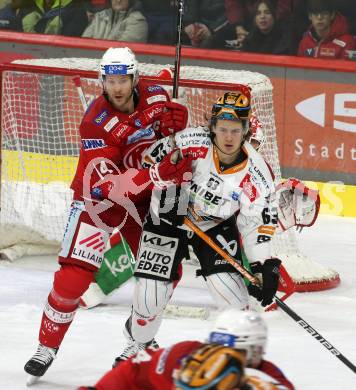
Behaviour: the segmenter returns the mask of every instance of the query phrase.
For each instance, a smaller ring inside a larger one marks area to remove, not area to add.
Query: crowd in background
[[[183,35],[182,40],[184,45],[203,48],[220,49],[259,53],[305,56],[315,58],[355,58],[356,42],[356,0],[185,0]],[[177,22],[177,0],[0,0],[0,29],[34,33],[49,34],[121,41],[175,45]]]

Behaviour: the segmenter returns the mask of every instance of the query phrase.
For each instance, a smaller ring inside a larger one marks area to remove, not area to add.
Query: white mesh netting
[[[16,258],[15,243],[31,243],[31,248],[37,245],[46,244],[45,252],[57,247],[62,237],[67,216],[67,212],[71,199],[69,185],[75,171],[79,147],[78,129],[83,113],[83,109],[72,77],[78,75],[82,77],[82,86],[88,101],[101,94],[101,87],[97,79],[98,59],[65,58],[63,59],[27,60],[15,61],[16,69],[3,71],[2,96],[2,145],[0,251],[9,258]],[[259,73],[189,66],[182,66],[180,71],[181,85],[179,89],[179,97],[186,103],[189,110],[191,125],[206,124],[206,114],[217,97],[228,89],[233,90],[233,84],[240,83],[249,85],[252,90],[252,101],[253,111],[262,124],[266,141],[261,151],[274,170],[277,180],[281,178],[276,135],[271,82],[267,77]],[[324,268],[302,255],[297,247],[294,231],[276,237],[275,244],[277,255],[282,258],[290,274],[297,283],[309,283],[334,280],[337,276],[336,272]],[[140,75],[154,76],[166,66],[149,64],[140,64]],[[81,76],[82,71],[93,71],[92,76]],[[72,70],[63,75],[57,68]],[[27,253],[22,244],[19,254]],[[34,70],[34,66],[41,67],[42,71]],[[187,84],[183,80],[195,80]],[[163,86],[170,92],[171,87]]]

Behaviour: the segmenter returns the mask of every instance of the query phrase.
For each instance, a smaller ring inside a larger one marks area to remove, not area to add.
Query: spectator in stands
[[[98,12],[108,7],[109,1],[107,0],[89,0],[88,2],[87,0],[85,6],[89,24],[94,19],[94,15]]]
[[[148,23],[148,42],[159,44],[175,44],[176,30],[176,15],[177,13],[176,0],[142,0],[143,8],[143,13]]]
[[[90,38],[138,42],[147,42],[148,32],[148,27],[146,19],[141,11],[141,2],[134,0],[111,0],[111,8],[108,8],[95,14],[94,19],[86,29],[82,35],[82,37]]]
[[[210,47],[212,37],[221,29],[228,24],[228,22],[225,11],[224,0],[186,0],[186,8],[184,16],[184,31],[185,33],[184,42],[196,47]]]
[[[0,0],[0,10],[1,10],[11,3],[11,0]]]
[[[82,0],[33,0],[33,10],[23,18],[23,31],[25,32],[51,34],[58,34],[68,36],[80,36],[87,24],[88,20]]]
[[[11,0],[9,4],[7,4],[4,8],[0,9],[0,29],[12,30],[17,31],[23,31],[22,21],[25,16],[32,11],[32,4],[33,4],[32,0]]]
[[[311,22],[311,26],[300,43],[298,51],[298,55],[308,57],[333,59],[342,58],[346,58],[345,50],[353,50],[354,46],[354,38],[349,34],[347,22],[345,17],[336,11],[336,7],[332,0],[309,0],[308,7],[309,18]]]
[[[253,27],[254,21],[254,13],[258,0],[225,0],[225,4],[226,14],[230,23],[239,26],[243,27],[247,32]],[[276,20],[288,20],[295,12],[298,8],[302,0],[273,0],[274,5],[276,10]]]
[[[242,50],[249,52],[275,54],[282,54],[286,55],[295,53],[295,46],[292,37],[292,32],[289,27],[289,25],[276,20],[276,9],[273,2],[270,0],[260,0],[256,3],[256,7],[254,12],[253,25],[250,32],[242,44]]]

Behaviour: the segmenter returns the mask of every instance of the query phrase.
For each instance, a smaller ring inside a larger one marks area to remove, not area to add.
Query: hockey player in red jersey
[[[276,365],[263,359],[263,355],[267,338],[267,328],[260,314],[250,311],[242,311],[233,307],[222,312],[218,317],[209,335],[208,344],[195,341],[184,341],[167,348],[155,350],[149,348],[145,351],[139,351],[137,355],[121,363],[109,372],[93,387],[82,387],[77,390],[151,390],[155,389],[164,390],[184,389],[245,390],[294,390],[294,386]]]
[[[80,298],[94,278],[94,272],[100,268],[106,243],[114,228],[119,228],[135,256],[142,227],[142,220],[148,208],[152,188],[157,185],[161,187],[182,181],[184,173],[192,171],[190,159],[184,159],[177,163],[173,162],[172,155],[150,169],[141,169],[141,153],[156,140],[186,127],[188,114],[186,108],[179,104],[171,102],[163,88],[157,85],[149,85],[139,80],[138,63],[133,52],[127,48],[110,48],[104,54],[100,63],[99,75],[103,86],[103,94],[93,101],[84,116],[79,129],[81,140],[80,154],[76,173],[71,186],[74,194],[59,256],[60,269],[55,273],[53,286],[44,309],[39,335],[39,344],[36,354],[25,364],[25,371],[37,379],[44,374],[52,362],[65,335],[75,315]],[[120,181],[120,191],[112,194],[112,180]],[[111,202],[109,198],[115,198],[115,202]]]
[[[267,327],[262,317],[259,313],[251,311],[242,311],[232,307],[226,309],[219,314],[209,334],[208,341],[212,343],[217,343],[235,348],[240,351],[242,350],[246,352],[247,366],[247,374],[251,376],[262,376],[264,379],[274,383],[277,389],[282,390],[294,390],[293,384],[288,380],[280,369],[273,363],[263,358],[267,341]]]

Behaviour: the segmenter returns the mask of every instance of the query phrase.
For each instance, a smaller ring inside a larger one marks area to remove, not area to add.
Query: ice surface
[[[351,361],[356,365],[356,219],[321,216],[314,228],[305,230],[298,238],[303,252],[317,261],[338,271],[342,281],[338,288],[318,293],[295,294],[287,300],[287,304],[344,354]],[[57,267],[55,259],[46,257],[30,257],[11,263],[0,262],[0,390],[25,390],[26,375],[22,367],[37,347],[38,329],[44,303],[52,284],[53,272]],[[113,360],[123,348],[124,342],[121,329],[129,312],[131,285],[127,285],[108,299],[106,304],[88,311],[79,310],[54,363],[42,380],[31,388],[43,390],[73,390],[80,385],[92,385],[110,368]],[[269,340],[266,357],[279,365],[299,390],[356,390],[356,375],[282,311],[263,313],[269,327]],[[187,339],[201,339],[211,325],[211,320],[181,319],[165,319],[156,338],[162,347]],[[174,303],[197,304],[201,302],[211,307],[213,303],[205,289],[179,287],[174,295]]]

